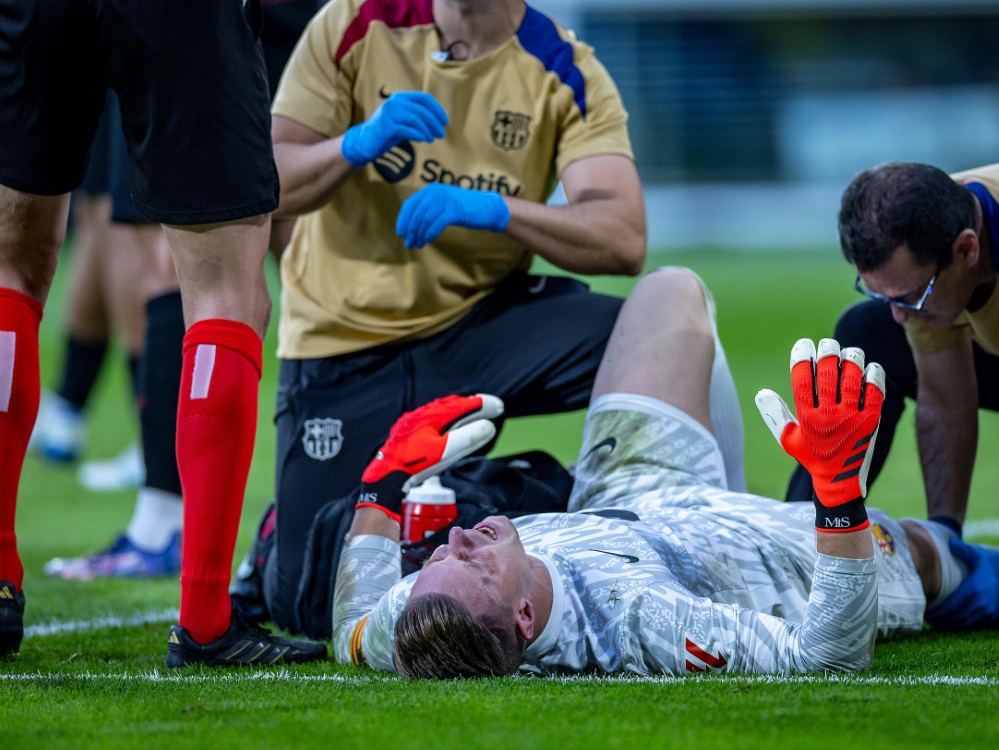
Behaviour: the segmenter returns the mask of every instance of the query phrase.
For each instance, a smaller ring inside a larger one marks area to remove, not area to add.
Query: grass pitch
[[[330,663],[255,672],[163,669],[167,629],[179,600],[177,580],[65,582],[44,578],[40,567],[51,557],[86,553],[106,544],[130,517],[134,494],[93,495],[77,486],[74,469],[54,467],[29,457],[22,482],[17,531],[26,568],[27,636],[20,655],[0,662],[0,719],[11,747],[294,747],[373,748],[402,745],[474,748],[765,747],[938,747],[985,748],[999,746],[999,639],[992,632],[958,636],[933,633],[877,647],[874,667],[864,674],[793,677],[587,678],[561,681],[514,678],[473,683],[415,684]],[[787,359],[797,338],[830,336],[838,311],[856,298],[849,269],[833,249],[793,254],[699,252],[651,256],[649,265],[688,265],[700,273],[715,292],[721,333],[743,404],[750,490],[780,498],[792,465],[758,418],[752,399],[758,389],[771,386],[789,398]],[[111,456],[136,433],[121,363],[111,362],[91,408],[88,457]],[[245,550],[260,512],[270,498],[273,479],[273,405],[277,368],[272,355],[264,369],[256,456],[248,489],[237,559]],[[922,515],[923,499],[910,414],[897,436],[892,456],[869,501],[898,515]],[[582,413],[509,421],[496,452],[505,453],[541,447],[570,462],[579,448]],[[999,473],[990,457],[999,454],[999,421],[985,414],[969,518],[980,523],[998,515]],[[53,385],[58,373],[65,266],[50,300],[42,330],[43,380]],[[633,281],[600,277],[592,282],[596,289],[625,295]],[[274,352],[273,332],[264,351]]]

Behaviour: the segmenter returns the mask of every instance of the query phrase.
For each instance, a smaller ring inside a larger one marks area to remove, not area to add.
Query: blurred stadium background
[[[923,161],[951,171],[999,161],[999,46],[988,42],[999,37],[999,3],[985,0],[539,0],[535,3],[591,44],[616,81],[631,116],[631,133],[647,195],[651,248],[741,247],[825,248],[836,244],[835,211],[842,188],[861,169],[888,160]]]

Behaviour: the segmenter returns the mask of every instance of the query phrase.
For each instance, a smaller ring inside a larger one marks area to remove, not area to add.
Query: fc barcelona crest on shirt
[[[304,433],[302,441],[306,454],[312,458],[323,461],[333,458],[339,453],[343,439],[341,431],[342,427],[342,421],[338,419],[323,418],[304,421]]]
[[[525,145],[530,135],[530,126],[531,118],[527,115],[499,109],[495,114],[491,130],[491,138],[495,145],[504,150],[519,150]]]

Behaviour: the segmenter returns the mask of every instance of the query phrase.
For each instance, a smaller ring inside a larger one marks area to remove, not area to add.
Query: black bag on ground
[[[512,518],[529,514],[566,511],[572,484],[571,474],[554,458],[540,450],[500,458],[470,457],[459,462],[440,475],[441,483],[456,492],[458,516],[456,522],[421,542],[402,545],[402,572],[404,576],[416,571],[435,548],[447,540],[448,532],[455,526],[467,528],[492,515],[504,515]],[[295,606],[297,621],[295,630],[311,638],[327,640],[331,638],[333,593],[342,550],[353,517],[359,489],[345,497],[329,502],[318,512],[309,533]]]

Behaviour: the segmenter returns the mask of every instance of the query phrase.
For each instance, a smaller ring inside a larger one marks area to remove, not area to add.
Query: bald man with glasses
[[[857,270],[855,289],[868,298],[848,308],[837,323],[835,338],[844,345],[860,347],[887,371],[887,396],[868,480],[875,480],[884,463],[907,398],[915,400],[918,443],[929,515],[959,538],[964,522],[978,438],[978,408],[999,411],[999,293],[997,289],[999,218],[999,163],[951,175],[927,164],[887,163],[858,174],[844,192],[839,217],[839,231],[843,255]],[[788,488],[788,500],[811,500],[812,484],[807,472],[799,465]]]

